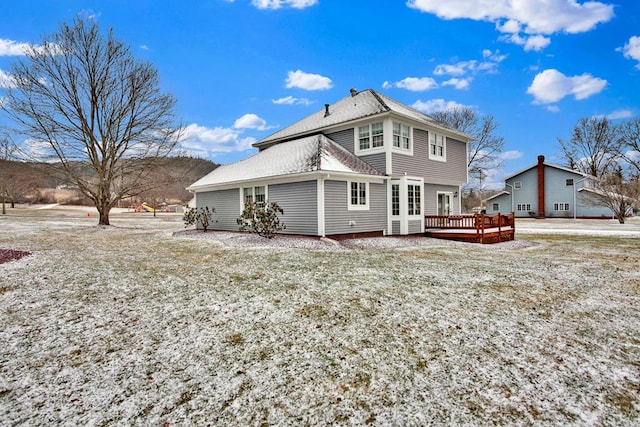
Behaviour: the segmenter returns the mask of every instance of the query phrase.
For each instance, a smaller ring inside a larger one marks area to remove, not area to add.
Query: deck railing
[[[509,236],[509,240],[513,239],[515,228],[515,217],[514,213],[504,214],[499,213],[494,215],[479,214],[469,215],[426,216],[425,217],[425,231],[432,229],[441,230],[458,230],[469,231],[465,234],[474,235],[473,241],[483,242],[485,234],[497,234],[498,241],[501,241],[504,234]]]

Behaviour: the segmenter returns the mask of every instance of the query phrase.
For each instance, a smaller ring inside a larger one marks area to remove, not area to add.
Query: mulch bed
[[[0,264],[21,259],[21,258],[32,254],[30,253],[32,252],[16,250],[8,249],[4,249],[0,248]]]

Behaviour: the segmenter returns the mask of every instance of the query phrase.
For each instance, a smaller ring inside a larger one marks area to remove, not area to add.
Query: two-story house
[[[545,162],[545,156],[539,155],[537,163],[505,178],[506,189],[485,201],[487,215],[502,212],[514,212],[516,217],[557,218],[611,218],[615,216],[611,210],[597,204],[598,194],[595,177],[567,168]]]
[[[467,181],[467,144],[472,137],[443,125],[427,115],[372,90],[357,91],[353,88],[348,96],[254,144],[260,151],[254,155],[236,163],[221,166],[187,188],[196,194],[196,206],[214,208],[213,223],[210,228],[216,230],[238,230],[236,221],[243,209],[244,201],[250,200],[258,202],[275,201],[284,209],[283,221],[286,225],[285,233],[318,236],[334,236],[359,234],[402,235],[424,233],[424,215],[460,214],[459,187]]]

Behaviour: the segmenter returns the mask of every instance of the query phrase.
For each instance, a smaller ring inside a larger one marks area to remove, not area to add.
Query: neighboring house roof
[[[394,100],[371,89],[364,90],[359,92],[352,88],[350,95],[331,105],[327,104],[326,108],[315,113],[263,139],[252,145],[259,147],[305,135],[319,132],[327,128],[356,120],[374,116],[380,114],[393,112],[412,120],[426,124],[433,127],[445,130],[450,133],[455,135],[465,142],[472,140],[469,135],[450,128],[421,112]]]
[[[560,170],[578,175],[585,178],[590,178],[595,179],[595,177],[585,173],[581,172],[565,167],[557,165],[544,162],[544,166],[554,168]],[[538,163],[534,163],[534,164],[519,171],[511,175],[504,178],[505,182],[506,181],[515,177],[532,169],[537,168]]]
[[[488,198],[483,200],[483,202],[488,202],[503,195],[507,195],[511,194],[507,191],[502,191]]]
[[[197,190],[231,183],[284,176],[319,171],[346,173],[364,175],[383,176],[380,172],[324,135],[320,134],[277,144],[259,152],[252,156],[236,163],[220,166],[187,188],[190,190]]]

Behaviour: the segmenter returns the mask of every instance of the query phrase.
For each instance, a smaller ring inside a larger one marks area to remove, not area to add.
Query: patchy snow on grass
[[[0,418],[5,424],[282,425],[477,425],[481,424],[514,425],[633,425],[640,416],[640,257],[637,240],[624,237],[534,234],[496,245],[480,245],[421,238],[357,239],[339,242],[279,235],[271,241],[248,234],[184,231],[178,217],[112,217],[113,227],[95,227],[95,219],[0,217],[0,247],[32,252],[31,256],[0,265],[0,343]]]

